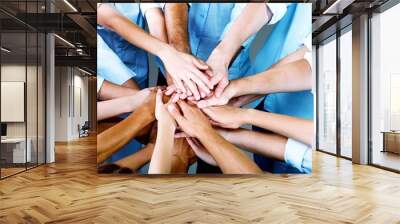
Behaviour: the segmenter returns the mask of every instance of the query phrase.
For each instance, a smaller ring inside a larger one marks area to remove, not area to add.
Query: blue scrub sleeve
[[[111,48],[106,44],[100,35],[97,35],[97,73],[103,77],[106,80],[115,84],[120,85],[124,84],[128,80],[136,76],[136,74],[124,64]]]

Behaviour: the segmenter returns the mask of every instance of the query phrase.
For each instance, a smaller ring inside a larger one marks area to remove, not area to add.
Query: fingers
[[[198,152],[198,148],[196,144],[194,143],[193,138],[187,137],[186,136],[186,140],[191,148],[192,148],[197,155]]]
[[[215,93],[216,97],[220,97],[222,94],[225,88],[228,86],[229,82],[227,78],[223,78],[218,84],[215,90]]]
[[[176,105],[177,104],[169,104],[167,108],[172,117],[173,117],[180,126],[185,122],[185,119],[181,114],[179,110]]]
[[[174,93],[171,98],[171,102],[174,103],[178,102],[180,98],[180,94],[178,93]]]
[[[224,78],[224,74],[222,73],[217,73],[215,74],[214,72],[214,74],[210,81],[213,86],[213,87],[217,84]]]
[[[191,93],[193,93],[193,95],[197,101],[198,100],[200,99],[200,94],[195,84],[189,79],[185,80],[185,83],[188,87]],[[189,94],[186,95],[190,96]]]
[[[211,98],[199,101],[197,105],[200,108],[204,108],[215,105],[220,105],[219,99],[215,97],[211,97]]]
[[[178,104],[183,113],[184,117],[185,116],[189,113],[190,113],[190,108],[191,108],[186,102],[182,101],[178,101]]]
[[[205,89],[209,89],[208,90],[213,88],[211,81],[206,74],[201,71],[196,69],[192,69],[192,72],[193,76],[191,77],[192,81],[194,77],[193,77],[194,75],[197,79],[193,81],[197,82],[195,83],[200,86],[201,84],[207,88]]]
[[[213,77],[214,76],[214,72],[213,74],[212,70],[208,69],[203,72],[210,77]]]
[[[207,87],[204,83],[201,78],[200,78],[194,74],[189,78],[192,80],[197,84],[198,88],[207,94],[211,92],[210,89],[212,89],[212,87],[210,84],[211,87]]]
[[[159,106],[163,105],[163,101],[162,100],[163,94],[161,89],[159,89],[157,90],[156,101],[156,105]]]
[[[201,70],[207,70],[209,67],[206,63],[201,60],[197,58],[193,58],[193,61],[196,67]]]
[[[185,93],[186,93],[186,89],[182,81],[183,80],[177,79],[175,81],[174,79],[174,84],[175,84],[177,89],[182,92]]]
[[[176,87],[173,85],[169,85],[171,86],[168,86],[166,91],[165,94],[166,95],[170,96],[171,95],[176,91]]]
[[[212,119],[214,114],[212,109],[210,108],[204,108],[202,109],[203,113],[204,113],[210,118]]]
[[[173,136],[176,138],[184,138],[191,137],[189,135],[184,132],[181,132],[177,133]]]

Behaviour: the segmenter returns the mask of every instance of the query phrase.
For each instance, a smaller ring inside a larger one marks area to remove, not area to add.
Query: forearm
[[[140,150],[132,155],[126,157],[114,163],[122,167],[124,167],[129,168],[134,171],[138,169],[149,161],[150,161],[153,152],[154,146],[154,144],[150,143],[144,147]]]
[[[150,164],[148,174],[167,174],[171,172],[171,164],[172,152],[174,141],[174,137],[175,127],[166,125],[160,122],[158,124],[158,131],[157,138],[154,149]]]
[[[285,147],[287,142],[287,138],[276,134],[260,133],[262,132],[253,131],[246,129],[237,129],[235,130],[224,130],[225,134],[223,134],[223,137],[230,142],[235,145],[242,148],[254,153],[257,154],[284,161]]]
[[[130,112],[134,111],[143,104],[143,99],[141,99],[135,95],[132,96],[128,96],[114,99],[110,100],[102,101],[97,102],[97,119],[98,121]]]
[[[312,88],[312,75],[310,67],[308,63],[305,59],[301,59],[290,63],[267,70],[258,74],[241,79],[232,81],[232,85],[235,86],[236,91],[235,95],[241,96],[239,95],[258,94],[263,95],[271,93],[282,92],[289,92],[309,90]]]
[[[165,6],[165,21],[167,29],[169,44],[179,51],[186,53],[191,53],[189,42],[188,31],[188,7],[187,3],[167,3]]]
[[[179,138],[175,139],[173,148],[171,164],[171,173],[187,173],[190,164],[194,162],[196,157],[194,153],[187,142],[184,138]]]
[[[303,119],[284,115],[266,112],[256,110],[252,109],[246,109],[243,115],[244,123],[259,127],[270,131],[288,138],[292,138],[304,143],[308,145],[312,145],[313,141],[314,129],[313,121]]]
[[[111,7],[103,3],[98,9],[98,15],[97,20],[98,24],[102,25],[114,31],[127,41],[134,45],[139,47],[157,56],[161,56],[162,52],[168,50],[168,45],[147,33],[142,29],[132,22],[127,18],[120,14],[115,10]]]
[[[125,119],[112,127],[101,133],[97,135],[97,162],[101,163],[127,143],[141,132],[141,130],[147,126],[155,120],[154,112],[155,108],[155,94],[153,94],[146,100],[148,101]]]
[[[149,9],[146,13],[146,18],[149,29],[150,34],[158,39],[163,42],[168,43],[168,39],[167,34],[165,22],[164,15],[161,9],[159,8],[151,8],[153,9]]]
[[[215,131],[211,130],[203,133],[199,138],[199,139],[204,146],[210,153],[224,173],[237,174],[253,173],[254,174],[263,172],[259,168],[246,154],[236,147],[227,141]]]
[[[135,89],[122,86],[106,81],[104,81],[102,86],[99,91],[98,96],[99,99],[102,100],[109,100],[127,96],[130,96],[136,94],[141,89]],[[133,80],[132,83],[136,84]]]
[[[236,53],[240,48],[243,43],[252,35],[262,28],[262,26],[268,22],[271,16],[265,4],[253,3],[248,3],[247,5],[233,23],[229,30],[225,33],[224,37],[218,46],[216,47],[217,51],[220,51],[222,55],[225,55],[224,63],[227,64],[232,60]]]

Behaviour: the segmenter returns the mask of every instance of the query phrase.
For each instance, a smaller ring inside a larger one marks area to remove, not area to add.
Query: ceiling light
[[[84,73],[90,76],[93,74],[85,70],[78,67],[78,71],[79,70]]]
[[[65,39],[60,36],[56,34],[53,35],[58,38],[58,39],[62,41],[66,44],[73,48],[75,48],[75,45]]]
[[[354,0],[337,0],[327,8],[322,14],[326,15],[327,14],[342,14],[344,9],[346,8],[354,2]]]
[[[64,0],[64,4],[65,2],[73,11],[78,12],[78,11],[68,0]]]
[[[1,51],[3,51],[7,53],[10,53],[12,51],[4,47],[1,47],[1,49],[0,47]]]

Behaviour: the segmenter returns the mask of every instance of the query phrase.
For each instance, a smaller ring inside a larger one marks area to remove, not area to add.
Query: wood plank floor
[[[231,176],[219,177],[215,176],[179,177],[144,177],[128,175],[100,175],[96,173],[95,162],[96,143],[94,138],[86,138],[85,140],[64,144],[57,144],[57,162],[0,181],[0,223],[173,223],[400,223],[400,175],[368,166],[351,165],[351,162],[318,152],[314,153],[314,171],[312,175],[276,175],[266,174],[262,176]]]

